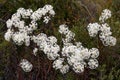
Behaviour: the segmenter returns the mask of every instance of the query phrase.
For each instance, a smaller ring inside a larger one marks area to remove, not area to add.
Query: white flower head
[[[73,70],[77,73],[82,73],[84,70],[84,64],[79,63],[75,63],[73,66]]]
[[[9,29],[8,29],[4,36],[4,37],[6,41],[10,41],[11,37],[12,39],[13,32]]]
[[[111,36],[110,36],[106,37],[106,38],[102,40],[102,42],[104,45],[105,46],[115,46],[117,41],[115,37]]]
[[[50,10],[49,13],[50,14],[54,17],[55,13],[55,11],[54,10]]]
[[[95,59],[90,59],[88,63],[88,65],[90,69],[94,69],[98,67],[98,61]]]
[[[67,34],[69,31],[68,27],[66,26],[68,25],[63,24],[59,26],[59,32],[62,34]]]
[[[48,38],[51,44],[53,44],[57,42],[57,41],[56,37],[52,36],[48,37]]]
[[[22,59],[20,62],[19,66],[26,72],[30,72],[32,70],[33,66],[27,59]]]
[[[87,27],[87,29],[89,33],[90,36],[92,37],[96,37],[96,34],[97,36],[99,29],[100,31],[100,25],[97,23],[89,23]]]
[[[77,47],[78,48],[79,48],[83,47],[81,42],[75,42],[75,43]]]
[[[61,73],[64,74],[68,72],[69,70],[69,66],[68,65],[64,65],[60,70]]]
[[[13,21],[10,19],[9,18],[6,22],[7,28],[11,28],[13,24]]]
[[[64,58],[60,58],[56,60],[53,62],[53,69],[54,67],[57,71],[57,69],[61,69],[63,66],[63,64]]]
[[[104,21],[111,17],[111,11],[108,9],[104,9],[99,19],[100,22],[106,22]]]
[[[85,48],[81,50],[80,53],[82,55],[83,59],[89,59],[90,57],[90,53],[88,49],[86,48]]]
[[[22,45],[24,43],[25,37],[24,39],[24,34],[22,33],[14,33],[12,36],[13,41],[18,45]]]
[[[47,23],[51,20],[49,16],[46,16],[45,15],[44,20],[43,22],[47,24]]]
[[[44,5],[46,6],[42,7],[48,11],[52,10],[53,8],[53,6],[49,5]]]
[[[106,23],[102,24],[102,26],[100,28],[101,33],[100,33],[99,37],[102,38],[106,37],[107,36],[111,36],[112,34],[111,29],[107,23]]]
[[[89,50],[90,54],[91,54],[91,58],[97,58],[99,55],[99,50],[97,48],[93,48]]]

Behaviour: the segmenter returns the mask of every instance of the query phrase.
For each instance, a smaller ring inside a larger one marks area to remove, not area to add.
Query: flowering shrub
[[[112,34],[109,24],[108,24],[104,21],[111,17],[111,11],[107,9],[103,10],[103,11],[99,19],[100,23],[94,22],[96,23],[89,23],[87,27],[90,37],[97,37],[95,36],[99,35],[99,37],[102,42],[104,46],[115,46],[116,42],[116,38],[112,36]]]
[[[65,24],[59,26],[59,32],[66,37],[62,38],[63,43],[63,47],[61,53],[63,58],[64,56],[64,59],[62,59],[62,61],[61,60],[59,61],[60,63],[59,65],[64,66],[63,64],[67,64],[68,65],[64,65],[66,66],[69,65],[71,69],[72,68],[76,73],[80,73],[83,72],[85,67],[89,67],[91,69],[96,69],[94,68],[98,67],[98,61],[95,59],[99,56],[99,52],[97,48],[88,49],[88,48],[83,47],[81,42],[75,42],[74,40],[75,34],[68,29],[67,25],[63,25]],[[53,63],[54,65],[58,65],[59,64],[57,63]],[[61,69],[63,70],[61,67],[60,70],[62,73]],[[54,67],[57,69],[60,69],[56,67]],[[69,70],[65,70],[63,71],[67,71]],[[61,62],[63,63],[62,65]],[[70,68],[65,68],[68,69]],[[64,63],[63,61],[64,60]]]
[[[12,15],[11,19],[8,19],[6,23],[8,30],[5,34],[5,39],[8,41],[10,41],[12,38],[13,42],[14,42],[18,45],[22,45],[24,42],[26,46],[29,46],[30,44],[30,40],[33,35],[32,36],[33,31],[37,29],[37,25],[36,21],[41,20],[43,17],[43,22],[48,23],[48,22],[50,19],[51,16],[52,18],[55,14],[55,13],[52,6],[50,5],[46,5],[42,8],[40,8],[34,12],[30,9],[19,8],[16,13]],[[29,19],[31,20],[30,24],[26,25],[25,21],[21,19]]]
[[[68,72],[71,68],[74,72],[79,73],[83,72],[85,68],[87,68],[94,69],[98,67],[98,62],[96,58],[99,56],[99,50],[96,48],[89,49],[84,47],[81,42],[76,42],[74,36],[75,38],[75,34],[71,31],[68,29],[67,25],[63,24],[59,26],[59,32],[62,36],[62,40],[63,44],[62,47],[57,44],[57,40],[55,36],[48,36],[44,33],[40,33],[37,35],[34,34],[33,31],[39,28],[38,27],[37,21],[42,20],[43,20],[43,23],[47,24],[51,19],[51,17],[54,17],[55,13],[52,6],[50,5],[46,5],[42,8],[40,8],[34,12],[30,9],[19,8],[16,13],[12,15],[11,19],[10,19],[6,22],[8,30],[7,31],[5,34],[5,40],[9,41],[13,41],[15,44],[20,46],[21,45],[25,44],[25,46],[30,46],[31,42],[31,40],[34,44],[38,45],[33,49],[33,55],[37,56],[37,52],[42,50],[49,60],[53,60],[53,68],[57,69],[55,70],[60,70],[61,73],[64,74]],[[116,40],[115,38],[111,36],[112,32],[110,32],[110,27],[106,27],[109,25],[106,23],[102,23],[111,16],[110,13],[112,13],[108,10],[104,10],[100,18],[101,24],[95,23],[90,23],[87,28],[88,28],[89,35],[92,37],[94,37],[100,32],[99,36],[104,45],[106,46],[111,45],[109,46],[114,46],[116,42]],[[20,63],[20,67],[26,72],[30,72],[31,71],[33,66],[30,62],[25,59],[22,59]],[[31,21],[30,24],[26,25],[25,21],[23,20],[28,19]]]

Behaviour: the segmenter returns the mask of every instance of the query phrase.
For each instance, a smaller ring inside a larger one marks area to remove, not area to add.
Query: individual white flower
[[[68,72],[69,70],[69,66],[68,65],[64,65],[60,70],[61,73],[64,74]]]
[[[38,48],[34,48],[33,51],[33,53],[36,57],[37,54],[36,53],[38,52]]]
[[[33,12],[33,14],[29,17],[34,21],[36,21],[41,19],[42,15],[43,14],[39,14],[38,11],[37,11]]]
[[[26,72],[30,72],[32,70],[33,66],[27,59],[22,59],[20,62],[19,66]]]
[[[11,37],[12,37],[13,33],[10,29],[8,29],[4,36],[4,37],[6,41],[10,41]]]
[[[54,17],[55,13],[55,11],[54,10],[50,10],[49,13],[50,14]]]
[[[59,32],[62,34],[67,34],[69,31],[68,27],[66,26],[68,25],[63,24],[59,26]]]
[[[51,53],[51,46],[49,45],[45,45],[43,51],[46,55],[47,54]]]
[[[12,27],[13,23],[14,22],[10,19],[9,18],[6,22],[7,28],[11,29],[10,28]]]
[[[52,10],[54,8],[50,5],[44,5],[46,6],[42,7],[48,11]]]
[[[98,61],[95,59],[90,59],[88,63],[88,65],[90,69],[94,69],[98,67]]]
[[[78,61],[83,61],[84,58],[82,54],[81,55],[81,50],[77,49],[76,49],[74,54],[72,55],[71,56],[71,57],[74,56],[74,58]]]
[[[58,56],[59,58],[59,54],[57,53],[47,53],[47,58],[50,60],[55,60]]]
[[[20,32],[20,29],[23,29],[25,27],[25,22],[24,21],[19,21],[18,24],[15,24],[15,27],[18,27]],[[17,25],[17,26],[16,26]]]
[[[79,63],[75,63],[73,66],[73,70],[77,73],[82,73],[84,70],[84,64]]]
[[[63,56],[69,56],[67,47],[65,45],[62,49],[62,52],[61,52]]]
[[[63,66],[63,64],[64,58],[59,58],[53,62],[53,69],[54,67],[57,71],[57,69],[61,69]]]
[[[12,35],[12,40],[18,45],[22,45],[24,42],[24,38],[25,40],[24,35],[23,33],[16,33]]]
[[[104,21],[111,17],[111,11],[108,9],[104,9],[99,19],[100,22],[106,22]]]
[[[22,13],[23,18],[29,18],[32,14],[33,13],[32,9],[26,9],[25,12]]]
[[[99,50],[97,48],[93,48],[89,50],[90,54],[91,54],[91,58],[97,58],[99,55]]]
[[[85,48],[81,50],[80,53],[82,55],[83,59],[89,59],[90,57],[90,53],[88,49],[86,48]]]
[[[48,38],[48,39],[52,45],[53,44],[57,42],[57,41],[56,37],[52,36],[51,36],[49,37]]]
[[[37,28],[37,23],[35,21],[31,21],[31,25],[30,23],[29,26],[32,30],[36,30]]]
[[[68,46],[66,50],[69,51],[66,53],[75,53],[75,49],[77,49],[77,47],[73,45],[72,46]]]
[[[112,31],[111,33],[110,28],[108,24],[106,23],[104,24],[102,24],[102,26],[100,28],[101,33],[100,33],[99,37],[102,38],[106,38],[104,37],[108,36],[112,35]]]
[[[78,48],[82,47],[82,43],[80,42],[75,42],[75,43],[77,47]]]
[[[47,44],[47,35],[43,33],[38,34],[37,36],[33,36],[32,35],[31,40],[33,40],[33,42],[37,44],[38,48],[39,46],[41,50],[42,48],[42,51]]]
[[[68,57],[72,57],[70,56],[78,53],[76,53],[77,51],[77,47],[73,45],[68,45],[70,46],[66,46],[62,48],[62,55]]]
[[[17,9],[17,13],[21,14],[26,11],[25,10],[25,9],[21,7],[22,8]]]
[[[49,60],[55,60],[58,56],[59,58],[59,54],[58,53],[60,49],[58,45],[54,46],[48,45],[46,45],[43,51],[44,51],[44,52],[47,56]]]
[[[83,61],[83,58],[81,56],[77,55],[72,55],[68,57],[67,60],[70,66],[71,65],[72,67],[73,64],[78,63],[81,61]]]
[[[73,40],[75,36],[75,34],[73,32],[69,31],[68,32],[66,36],[66,39],[65,39],[67,43]]]
[[[26,35],[25,34],[24,39],[25,45],[28,46],[30,45],[30,36]]]
[[[43,22],[47,24],[50,20],[51,20],[49,16],[45,16]]]
[[[66,55],[65,55],[67,58],[68,63],[71,65],[74,65],[72,64],[77,63],[83,61],[83,57],[80,53],[80,50],[76,48],[76,49],[73,50],[69,52],[69,48],[68,50]],[[71,46],[71,48],[72,48],[72,47]]]
[[[98,32],[100,29],[100,25],[97,23],[89,23],[87,27],[87,29],[89,33],[89,34],[91,37],[95,37],[98,33]]]
[[[12,15],[11,19],[14,23],[20,21],[21,16],[19,15],[21,14],[16,13]]]
[[[68,57],[67,60],[68,63],[70,63],[68,64],[72,66],[74,63],[77,63],[76,57],[75,59],[73,55],[72,57]]]
[[[103,41],[102,41],[105,47],[106,46],[115,46],[117,41],[115,37],[111,36],[106,37]]]

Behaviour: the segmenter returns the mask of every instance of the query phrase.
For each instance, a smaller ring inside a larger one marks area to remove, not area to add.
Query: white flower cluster
[[[67,73],[69,71],[69,67],[66,63],[66,65],[63,65],[64,59],[65,58],[59,58],[53,62],[53,68],[57,69],[55,70],[60,69],[60,72],[63,74]]]
[[[44,17],[43,20],[44,19],[43,23],[44,21],[47,25],[48,21],[49,23],[50,17],[55,15],[55,13],[52,6],[50,5],[46,5],[42,8],[40,8],[37,10],[30,16],[32,20],[36,21],[41,19],[43,17]],[[48,14],[50,15],[47,15]]]
[[[110,27],[107,23],[104,23],[100,24],[96,22],[97,23],[89,23],[87,27],[88,32],[89,32],[90,37],[97,37],[95,36],[99,35],[99,37],[102,42],[104,46],[115,46],[116,44],[116,38],[112,36],[112,33]],[[100,20],[101,23],[101,20],[104,21],[109,18],[111,17],[111,11],[108,10],[108,9],[104,9],[106,10],[103,10],[102,16],[101,14],[99,21]]]
[[[98,31],[99,31],[101,26],[97,23],[89,23],[89,25],[87,27],[89,34],[91,37],[95,37],[98,33]]]
[[[22,59],[19,65],[25,72],[30,72],[32,70],[33,66],[28,60],[24,59]]]
[[[103,24],[102,23],[101,30],[100,28],[101,32],[99,36],[101,40],[105,47],[106,46],[115,46],[117,41],[115,37],[111,36],[112,35],[112,31],[111,33],[110,28],[108,24],[107,23]]]
[[[58,57],[59,57],[58,51],[59,53],[60,49],[60,48],[57,44],[57,39],[53,36],[47,37],[47,35],[43,33],[41,33],[36,36],[34,36],[30,39],[32,39],[34,43],[36,43],[40,50],[42,51],[47,55],[48,59],[53,60],[54,60]]]
[[[32,9],[29,9],[19,8],[16,13],[12,15],[11,19],[8,19],[6,23],[8,30],[5,34],[5,36],[4,36],[7,41],[10,41],[11,39],[18,45],[22,45],[24,42],[26,46],[29,46],[30,44],[30,33],[31,35],[33,31],[37,29],[37,25],[36,21],[41,20],[42,16],[44,20],[42,21],[45,22],[47,24],[49,21],[51,16],[52,18],[55,14],[55,13],[52,6],[50,5],[46,5],[42,8],[39,8],[37,11],[33,12]],[[24,20],[26,19],[30,19],[31,20],[30,24],[26,25]]]
[[[62,24],[62,25],[59,26],[59,31],[60,33],[65,35],[65,38],[61,39],[63,40],[63,43],[67,43],[72,42],[70,41],[74,39],[75,34],[68,29],[67,25]]]
[[[99,16],[99,21],[103,22],[104,23],[107,19],[111,17],[111,11],[108,9],[104,9],[100,17]]]
[[[55,69],[59,69],[61,72],[62,73],[64,74],[68,72],[70,67],[77,73],[80,73],[84,71],[85,67],[89,67],[91,69],[96,69],[94,68],[98,67],[98,61],[95,59],[99,56],[99,52],[97,48],[93,48],[89,50],[89,49],[83,47],[81,43],[80,42],[76,42],[75,45],[73,44],[72,40],[74,40],[74,38],[75,34],[68,29],[67,25],[63,25],[65,24],[59,26],[59,32],[65,36],[66,37],[62,39],[63,41],[63,47],[61,53],[64,58],[60,58],[54,61],[53,66]]]
[[[94,69],[98,67],[98,62],[96,58],[99,56],[99,50],[96,48],[89,49],[82,46],[81,42],[75,42],[74,36],[75,38],[75,33],[74,33],[68,29],[67,25],[63,24],[59,26],[59,31],[63,37],[62,36],[63,46],[61,50],[60,48],[62,47],[57,44],[57,40],[56,37],[52,36],[47,36],[47,35],[43,33],[37,34],[39,35],[34,35],[33,32],[35,30],[38,28],[38,25],[36,21],[43,19],[43,22],[48,23],[50,19],[51,16],[52,18],[55,14],[55,13],[52,6],[50,5],[46,5],[42,8],[40,8],[34,12],[30,9],[19,8],[16,13],[12,15],[11,19],[10,19],[6,22],[8,30],[7,31],[4,36],[7,41],[11,41],[12,40],[17,45],[21,45],[25,44],[25,46],[29,46],[31,41],[35,44],[35,46],[33,50],[33,55],[37,56],[38,49],[39,51],[43,51],[49,60],[53,60],[53,68],[57,69],[55,70],[60,70],[61,73],[64,74],[68,72],[70,68],[77,73],[79,73],[83,72],[86,67],[89,67],[90,69]],[[104,33],[106,35],[104,30],[99,24],[95,23],[94,25],[92,24],[89,25],[89,32],[91,36],[96,36],[99,30],[98,27],[101,29],[102,33]],[[30,72],[31,71],[33,66],[30,62],[25,59],[22,59],[20,63],[21,68],[26,72]],[[29,19],[31,20],[30,24],[26,25],[25,21],[23,21],[27,19]],[[112,39],[112,37],[111,37],[107,39],[110,43],[114,42],[109,40]],[[94,28],[92,30],[92,27],[96,27]],[[104,34],[100,34],[102,35]],[[104,36],[100,36],[102,37]]]
[[[56,38],[52,36],[48,37],[47,38],[46,34],[41,33],[36,36],[34,36],[33,31],[37,29],[38,28],[38,24],[36,22],[39,20],[43,20],[43,22],[47,24],[50,21],[51,17],[54,17],[55,13],[52,6],[50,5],[46,5],[42,8],[39,8],[39,9],[33,12],[33,10],[32,9],[28,9],[20,8],[17,10],[17,12],[12,15],[11,19],[9,19],[6,21],[6,25],[8,29],[4,36],[5,38],[5,40],[9,41],[13,41],[15,44],[20,46],[21,45],[25,44],[25,46],[29,46],[31,41],[35,41],[33,42],[37,43],[38,47],[40,47],[40,50],[44,51],[46,55],[50,58],[49,59],[53,60],[54,59],[58,56],[60,55],[57,54],[59,50],[59,46],[56,44],[57,40]],[[28,65],[29,61],[28,63],[25,59],[23,59],[20,64],[24,71],[29,72],[31,69],[29,69],[30,65],[32,69],[32,65],[33,64]],[[39,49],[35,48],[34,47],[33,54],[36,56],[38,51],[38,50]],[[26,25],[26,20],[30,21],[30,22],[29,24],[28,21]],[[28,67],[28,71],[27,69]],[[39,39],[40,38],[42,39]]]

